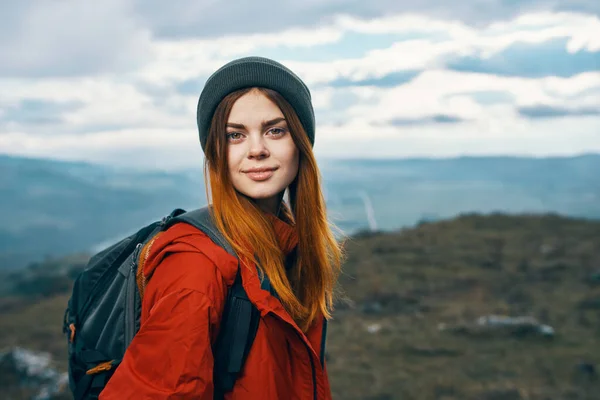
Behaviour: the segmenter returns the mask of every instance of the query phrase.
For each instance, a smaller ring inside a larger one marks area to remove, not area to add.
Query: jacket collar
[[[265,215],[272,225],[273,226],[278,243],[279,248],[281,249],[285,256],[286,256],[295,249],[298,243],[298,237],[295,225],[291,222],[284,221],[284,220],[272,214],[268,213]]]
[[[287,312],[271,287],[270,282],[267,276],[259,273],[257,266],[241,258],[240,264],[242,279],[242,283],[250,301],[254,304],[259,311],[262,317],[268,314],[272,314],[292,327],[312,351],[315,359],[319,359],[316,350],[311,344],[306,333],[303,332]],[[292,222],[288,222],[271,214],[266,214],[266,216],[271,222],[275,232],[279,246],[286,257],[291,258],[297,250],[298,238],[296,227]]]
[[[259,310],[263,316],[270,312],[277,314],[280,318],[293,325],[297,326],[293,320],[285,310],[283,306],[272,289],[269,279],[266,275],[260,273],[258,267],[245,258],[240,257],[240,265],[243,285],[247,294],[251,301]],[[278,244],[282,251],[285,257],[292,256],[296,249],[298,242],[298,237],[296,228],[291,222],[287,222],[280,218],[272,214],[264,214],[271,223],[274,229]]]

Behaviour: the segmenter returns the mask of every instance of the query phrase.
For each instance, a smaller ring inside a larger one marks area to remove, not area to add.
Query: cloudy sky
[[[318,127],[315,150],[320,158],[442,156],[473,154],[563,155],[600,151],[600,2],[593,0],[560,1],[556,0],[469,0],[458,3],[439,0],[408,1],[404,0],[268,0],[219,2],[204,0],[105,0],[98,3],[80,0],[25,0],[0,2],[0,153],[16,154],[144,167],[178,168],[197,165],[202,157],[196,130],[195,107],[205,80],[215,69],[234,58],[250,55],[269,56],[289,66],[305,80],[313,95]]]

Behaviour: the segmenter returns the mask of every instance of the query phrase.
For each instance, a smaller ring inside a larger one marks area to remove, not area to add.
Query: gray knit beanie
[[[209,77],[200,95],[197,110],[197,121],[202,149],[205,150],[209,130],[214,112],[222,99],[230,93],[243,88],[254,87],[259,87],[271,89],[282,95],[293,108],[298,116],[301,123],[308,136],[310,143],[314,145],[315,131],[315,118],[309,89],[299,77],[283,65],[271,59],[260,57],[244,57],[230,62],[220,68]]]

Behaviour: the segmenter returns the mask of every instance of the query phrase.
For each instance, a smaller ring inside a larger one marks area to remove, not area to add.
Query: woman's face
[[[261,209],[270,212],[275,213],[281,201],[283,193],[297,175],[299,162],[299,153],[290,133],[283,114],[279,108],[258,90],[254,89],[240,98],[234,103],[227,122],[227,136],[228,166],[231,179],[236,190],[255,200]]]

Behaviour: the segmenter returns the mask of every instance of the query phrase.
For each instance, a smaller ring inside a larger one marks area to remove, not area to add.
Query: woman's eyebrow
[[[262,125],[263,128],[272,126],[280,122],[285,121],[285,118],[281,117],[280,117],[267,121],[263,121],[261,125]]]
[[[267,121],[263,121],[261,124],[262,128],[269,127],[274,125],[283,121],[286,119],[282,117],[278,117]],[[245,125],[243,124],[228,122],[227,127],[238,129],[246,129]]]

